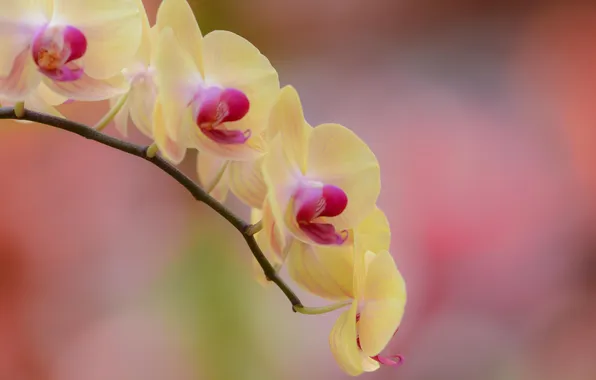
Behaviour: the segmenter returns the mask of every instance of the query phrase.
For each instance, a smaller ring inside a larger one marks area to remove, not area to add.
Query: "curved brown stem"
[[[293,311],[304,308],[299,298],[285,282],[279,276],[258,245],[252,233],[252,225],[246,222],[227,208],[221,203],[212,197],[192,180],[178,169],[160,156],[148,157],[147,152],[148,146],[141,146],[109,136],[83,124],[62,118],[25,109],[23,114],[16,116],[14,107],[2,107],[0,111],[0,119],[15,119],[26,120],[43,124],[70,132],[118,150],[143,159],[152,163],[187,189],[196,200],[204,203],[224,218],[240,232],[258,263],[262,268],[267,278],[278,286],[291,303]]]

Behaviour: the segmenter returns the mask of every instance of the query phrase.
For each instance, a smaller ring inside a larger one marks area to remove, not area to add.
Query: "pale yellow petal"
[[[381,189],[380,170],[378,162],[374,154],[366,144],[352,131],[338,124],[323,124],[314,128],[311,134],[309,142],[309,153],[307,167],[307,172],[309,177],[320,181],[326,184],[331,184],[339,187],[348,195],[348,205],[341,215],[331,220],[337,229],[347,229],[356,227],[374,208]]]
[[[160,5],[157,14],[155,27],[159,33],[164,29],[171,28],[180,45],[189,55],[200,73],[203,74],[202,43],[202,35],[193,12],[191,8],[186,0],[164,0]]]
[[[96,101],[109,99],[124,94],[129,88],[128,83],[122,75],[117,75],[111,78],[102,80],[93,78],[85,74],[77,80],[73,81],[53,81],[49,78],[43,76],[43,82],[50,90],[70,99],[85,101]]]
[[[363,371],[366,372],[373,372],[379,369],[380,368],[380,364],[378,361],[374,360],[370,357],[365,355],[361,350],[360,352],[362,363]]]
[[[262,169],[263,157],[253,161],[241,161],[231,162],[229,166],[229,172],[230,188],[234,194],[239,199],[245,204],[254,208],[259,208],[263,207],[263,203],[267,193],[267,188],[263,178]]]
[[[157,97],[157,93],[156,86],[149,77],[135,81],[132,86],[129,95],[128,104],[130,111],[130,117],[135,126],[146,136],[151,138],[153,134],[152,129],[152,117]]]
[[[0,77],[8,76],[12,69],[14,62],[17,58],[28,46],[31,42],[37,30],[42,26],[50,19],[52,11],[52,0],[0,0]]]
[[[141,62],[146,65],[149,65],[151,57],[152,49],[152,34],[151,29],[145,7],[142,0],[136,0],[140,13],[142,34],[139,47],[136,54],[135,59],[136,61]]]
[[[227,161],[200,151],[197,155],[197,170],[199,181],[204,189],[209,192],[209,194],[222,203],[226,200],[229,190],[229,182],[228,163]]]
[[[52,115],[58,117],[64,117],[53,105],[48,103],[43,95],[47,91],[49,92],[50,90],[46,88],[41,90],[42,85],[41,83],[37,90],[32,92],[30,95],[25,98],[25,104],[27,108],[41,113]]]
[[[299,96],[295,89],[291,86],[285,86],[282,90],[276,102],[271,111],[269,122],[269,129],[271,129],[273,134],[281,134],[281,144],[283,144],[283,152],[286,156],[289,163],[295,165],[304,175],[306,172],[307,158],[309,139],[312,129],[305,121]]]
[[[20,53],[15,60],[11,71],[8,77],[0,78],[0,95],[4,98],[14,102],[21,101],[34,92],[38,87],[41,81],[42,75],[38,71],[36,66],[29,51],[27,50]]]
[[[391,233],[389,223],[385,214],[377,206],[357,227],[354,231],[354,243],[357,248],[365,251],[368,250],[375,252],[388,251],[390,247]]]
[[[127,137],[128,135],[129,104],[129,100],[127,99],[122,107],[119,112],[117,112],[113,120],[115,128],[123,135],[121,136]],[[126,96],[126,94],[115,97],[109,100],[109,106],[112,110],[121,100],[123,96]]]
[[[156,49],[155,63],[156,75],[155,82],[159,93],[158,97],[163,109],[165,120],[165,129],[169,137],[175,140],[179,140],[186,132],[182,130],[183,125],[182,120],[182,116],[198,90],[201,83],[201,78],[193,61],[187,52],[183,50],[175,37],[172,28],[166,28],[160,32]]]
[[[73,26],[81,30],[87,39],[87,49],[83,59],[85,73],[94,79],[107,79],[117,74],[132,62],[139,48],[143,31],[142,24],[142,14],[137,0],[103,0],[99,1],[79,0],[54,0],[54,21]]]
[[[176,141],[171,139],[167,134],[165,128],[165,122],[162,108],[160,103],[156,103],[153,116],[153,128],[154,140],[163,156],[174,164],[178,164],[183,160],[186,153],[186,147]]]
[[[335,300],[344,300],[354,298],[353,287],[353,262],[354,258],[353,247],[349,245],[338,247],[316,247],[300,242],[295,242],[289,251],[286,264],[288,269],[288,272],[292,279],[303,288],[311,293],[326,299]]]
[[[330,349],[336,361],[341,369],[348,374],[352,376],[360,375],[363,371],[362,360],[360,351],[357,345],[356,316],[358,302],[354,301],[350,309],[341,314],[332,329],[329,339]]]
[[[277,136],[272,143],[272,149],[265,157],[263,163],[263,177],[268,189],[267,200],[269,203],[275,220],[279,229],[286,234],[291,226],[287,225],[285,218],[286,214],[291,211],[290,202],[292,197],[300,183],[301,178],[298,169],[294,169],[282,151],[281,136]],[[292,231],[296,236],[298,231]]]
[[[40,98],[45,102],[50,105],[55,106],[60,105],[66,102],[68,98],[62,95],[56,93],[50,89],[44,83],[40,83],[36,91]]]
[[[360,341],[363,353],[368,356],[378,355],[385,347],[392,338],[402,319],[406,302],[406,289],[404,280],[398,270],[392,257],[389,252],[385,251],[377,254],[368,265],[363,294],[360,320],[358,326]]]
[[[239,121],[226,123],[226,128],[237,130],[251,130],[254,137],[267,127],[271,108],[279,95],[280,87],[277,73],[268,60],[257,48],[244,38],[227,31],[214,31],[205,36],[203,43],[203,55],[205,75],[204,75],[207,85],[216,85],[240,90],[247,96],[250,103],[249,112]]]

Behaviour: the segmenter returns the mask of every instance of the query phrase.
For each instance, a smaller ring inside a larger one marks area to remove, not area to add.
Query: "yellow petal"
[[[338,247],[316,247],[297,241],[292,245],[287,258],[287,264],[288,272],[292,279],[303,288],[311,293],[324,298],[332,300],[344,300],[354,298],[353,289],[353,247],[349,245]]]
[[[60,95],[49,89],[44,83],[40,83],[36,91],[40,98],[46,103],[50,105],[55,106],[65,103],[68,99],[67,97]]]
[[[182,120],[182,115],[196,93],[202,81],[195,64],[187,52],[183,50],[175,37],[172,28],[166,28],[160,32],[156,49],[155,61],[156,75],[155,82],[157,86],[159,94],[158,98],[162,106],[166,124],[165,129],[169,137],[174,140],[179,140],[181,136],[186,133],[182,129],[183,125]]]
[[[259,208],[263,207],[263,203],[266,196],[267,190],[262,173],[262,169],[263,157],[253,161],[242,161],[230,162],[229,169],[230,190],[245,204],[254,208]]]
[[[229,187],[229,180],[228,165],[227,161],[200,151],[197,155],[197,171],[199,180],[203,188],[212,196],[220,202],[224,202],[227,198]]]
[[[183,50],[187,52],[193,61],[199,72],[203,74],[202,45],[202,35],[193,12],[191,8],[186,0],[164,0],[160,5],[157,14],[155,27],[159,33],[164,29],[168,28],[172,29],[176,38]]]
[[[118,111],[113,119],[115,127],[124,137],[128,137],[128,130],[129,108],[129,99],[127,99],[122,107],[119,112]],[[109,105],[110,109],[114,108],[121,100],[123,96],[127,96],[126,95],[121,95],[116,97],[109,100]]]
[[[267,127],[271,108],[278,96],[280,89],[278,75],[268,60],[257,48],[244,38],[227,31],[214,31],[205,36],[203,43],[203,58],[205,74],[205,81],[210,85],[218,85],[229,88],[234,88],[240,90],[247,96],[250,103],[249,112],[239,121],[226,123],[226,128],[237,130],[251,130],[254,137]]]
[[[71,99],[85,101],[96,101],[108,99],[124,94],[129,88],[128,83],[122,75],[117,75],[111,78],[101,80],[95,79],[85,74],[77,80],[65,82],[59,81],[53,81],[49,78],[43,76],[43,83],[51,90],[58,94]]]
[[[90,77],[98,79],[107,79],[117,74],[131,63],[139,48],[142,34],[142,14],[137,0],[103,0],[99,1],[77,0],[54,0],[54,21],[74,26],[82,31],[87,40],[87,49],[83,59],[85,71]]]
[[[0,93],[2,97],[15,102],[24,100],[28,96],[34,92],[38,87],[43,76],[39,73],[30,53],[29,50],[25,50],[15,59],[12,69],[7,77],[3,78],[0,78]]]
[[[142,34],[139,47],[136,54],[135,59],[136,61],[141,62],[146,65],[149,65],[151,57],[152,47],[152,35],[151,29],[145,8],[142,0],[136,0],[140,13]]]
[[[163,156],[174,164],[179,164],[184,158],[186,151],[186,147],[176,141],[171,139],[167,134],[165,128],[165,122],[161,104],[157,102],[153,114],[153,126],[154,140]]]
[[[362,365],[364,372],[373,372],[379,369],[380,368],[380,364],[378,361],[374,360],[370,357],[365,355],[361,350],[360,352],[362,363]]]
[[[312,246],[302,243],[295,243],[289,253],[287,261],[288,271],[293,280],[309,292],[324,298],[336,300],[351,298],[356,298],[356,292],[354,286],[354,265],[355,249],[359,249],[359,256],[366,252],[365,247],[378,249],[378,251],[389,249],[390,234],[388,222],[383,212],[376,207],[354,231],[354,244],[345,244],[341,246]],[[365,263],[361,262],[358,275],[363,283]]]
[[[152,117],[157,97],[155,85],[150,78],[146,78],[143,80],[134,82],[129,93],[128,106],[130,110],[130,117],[137,128],[146,136],[151,138],[153,133],[152,130]]]
[[[366,251],[367,250],[374,252],[388,251],[390,247],[390,243],[391,235],[389,223],[385,214],[377,206],[358,226],[354,231],[354,243],[358,249]]]
[[[292,170],[292,166],[282,151],[285,147],[281,143],[281,136],[277,136],[272,142],[272,148],[265,157],[263,161],[263,177],[268,190],[267,197],[267,201],[272,209],[272,214],[281,233],[286,234],[292,226],[287,224],[285,218],[286,213],[290,210],[290,200],[301,180],[299,172]],[[298,235],[297,231],[292,231],[294,235]]]
[[[366,144],[352,131],[338,124],[323,124],[314,128],[310,136],[307,169],[308,176],[313,179],[340,187],[348,195],[348,205],[341,215],[331,219],[337,229],[347,229],[356,227],[374,208],[381,188],[379,164],[374,154]]]
[[[32,40],[38,28],[42,26],[50,19],[52,12],[52,0],[30,0],[26,1],[22,0],[0,0],[0,77],[8,76],[12,69],[15,59],[25,50]]]
[[[41,83],[36,91],[34,91],[24,99],[27,108],[41,113],[48,114],[59,117],[65,117],[53,106],[61,103],[54,104],[50,104],[46,99],[46,98],[52,101],[56,101],[58,96],[54,94],[52,94],[50,90]]]
[[[368,356],[378,355],[385,347],[392,338],[402,319],[406,302],[406,292],[405,283],[395,264],[393,259],[389,252],[385,251],[374,256],[367,269],[362,300],[360,320],[358,324],[358,330],[363,353]]]
[[[283,151],[290,163],[298,168],[303,174],[306,173],[307,158],[309,138],[312,128],[305,123],[302,107],[299,96],[295,89],[291,86],[285,86],[281,91],[277,101],[271,111],[269,122],[272,134],[281,133],[281,144],[283,144]]]
[[[361,354],[357,344],[356,318],[357,304],[355,300],[350,309],[340,315],[332,329],[329,339],[330,349],[336,361],[341,369],[348,374],[352,376],[360,375],[363,371],[362,360]]]

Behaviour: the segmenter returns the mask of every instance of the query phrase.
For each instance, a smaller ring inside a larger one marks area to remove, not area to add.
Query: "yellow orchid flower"
[[[125,93],[114,98],[110,99],[110,108],[120,108],[114,118],[115,127],[124,136],[128,136],[128,122],[130,118],[133,123],[145,136],[153,138],[153,114],[157,97],[157,88],[155,82],[155,69],[152,59],[152,54],[155,50],[153,45],[155,41],[154,32],[150,26],[148,19],[142,0],[137,0],[138,6],[141,11],[141,19],[142,35],[139,48],[135,56],[132,61],[122,72],[128,84],[128,91]]]
[[[279,129],[278,136],[274,138],[270,152],[266,155],[263,165],[263,175],[268,188],[268,199],[278,226],[283,234],[308,244],[323,245],[342,245],[348,240],[349,230],[353,229],[374,209],[380,190],[380,169],[375,155],[359,137],[347,128],[337,124],[322,124],[312,129],[305,121],[297,92],[291,86],[285,86],[271,112],[270,123]]]
[[[371,372],[376,370],[382,365],[398,366],[402,360],[401,355],[385,356],[379,355],[397,331],[402,319],[406,302],[406,290],[405,283],[397,268],[393,259],[389,252],[383,251],[377,254],[367,251],[356,250],[354,269],[353,301],[351,307],[340,316],[333,327],[329,337],[330,349],[340,368],[350,375],[356,376],[364,372]]]
[[[286,264],[290,276],[296,283],[309,292],[321,297],[332,300],[344,300],[354,298],[353,287],[353,279],[355,250],[377,252],[389,250],[390,240],[390,230],[388,221],[385,215],[379,208],[375,208],[353,231],[353,243],[339,246],[317,246],[295,241],[289,249]]]
[[[164,0],[158,11],[156,26],[159,34],[155,61],[157,86],[165,124],[154,126],[165,129],[158,134],[164,139],[155,141],[163,154],[173,162],[181,162],[188,147],[195,147],[201,152],[221,159],[235,161],[248,161],[256,159],[265,152],[264,132],[271,107],[279,92],[279,80],[275,70],[259,50],[242,37],[228,31],[214,31],[203,37],[186,0]],[[177,149],[168,150],[164,138],[168,138],[177,144]]]
[[[22,101],[43,83],[53,91],[71,99],[88,101],[107,99],[125,91],[125,82],[120,72],[132,59],[138,48],[141,36],[140,11],[136,0],[32,0],[26,1],[0,0],[0,95],[16,102]]]

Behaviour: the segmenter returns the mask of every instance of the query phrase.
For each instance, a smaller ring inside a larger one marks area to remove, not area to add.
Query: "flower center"
[[[77,28],[70,26],[53,25],[44,27],[38,31],[33,40],[32,47],[32,56],[40,72],[53,79],[59,81],[71,81],[79,79],[83,74],[83,70],[81,66],[73,61],[81,58],[85,54],[87,47],[87,40],[83,33]]]
[[[347,194],[340,188],[333,185],[327,185],[317,182],[310,182],[301,186],[294,194],[294,209],[296,222],[302,231],[312,240],[317,244],[328,245],[341,245],[348,238],[347,231],[337,231],[333,224],[325,221],[323,218],[339,216],[345,209],[348,202]]]
[[[196,123],[202,132],[208,137],[214,141],[221,144],[241,144],[247,141],[251,135],[251,130],[249,129],[243,131],[228,129],[225,123],[241,120],[248,112],[250,107],[250,103],[246,95],[241,91],[236,89],[230,88],[208,87],[199,93],[194,114]]]

